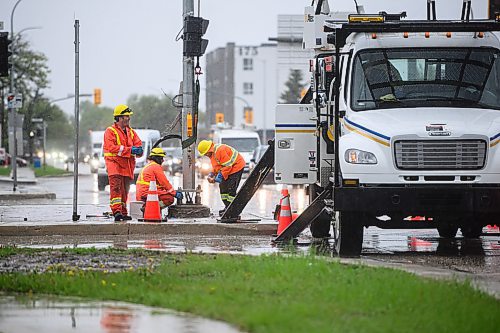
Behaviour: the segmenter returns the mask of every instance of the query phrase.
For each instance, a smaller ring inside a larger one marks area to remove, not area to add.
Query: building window
[[[251,58],[244,58],[243,61],[243,70],[253,70],[253,59]]]
[[[244,84],[243,82],[243,94],[248,95],[252,95],[253,93],[253,83],[249,82],[245,82]]]

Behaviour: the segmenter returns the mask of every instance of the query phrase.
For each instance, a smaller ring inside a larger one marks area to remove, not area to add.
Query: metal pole
[[[182,134],[182,140],[186,140],[188,137],[188,130],[187,118],[188,114],[193,115],[194,65],[194,58],[192,57],[183,56],[183,96],[182,123],[181,136]],[[183,159],[182,163],[183,171],[183,189],[195,189],[195,158],[194,145],[191,146],[183,150]],[[183,0],[183,18],[194,15],[194,0]]]
[[[43,121],[43,155],[43,166],[45,170],[46,162],[46,124],[44,119]]]
[[[267,125],[266,127],[267,122],[266,115],[267,117],[266,106],[267,108],[266,91],[266,62],[267,61],[263,60],[263,67],[264,73],[263,77],[264,81],[263,88],[264,86],[263,97],[264,102],[263,117],[264,121],[263,122],[263,144],[265,145],[269,144],[267,142]]]
[[[74,181],[73,204],[73,210],[72,221],[78,221],[80,216],[77,213],[78,186],[78,153],[79,131],[79,20],[75,20],[75,26],[74,24],[75,32],[75,92],[75,131],[76,131],[74,147]]]
[[[13,150],[10,146],[11,153],[11,165],[13,173],[13,192],[16,192],[17,186],[17,124],[16,109],[11,104],[10,113],[12,117],[13,131],[13,141],[14,145]],[[11,15],[11,34],[12,42],[11,46],[12,58],[10,72],[10,93],[15,95],[14,86],[14,75],[15,71],[14,66],[14,45],[15,45],[13,20],[15,9],[22,0],[18,0],[15,4],[12,10]]]

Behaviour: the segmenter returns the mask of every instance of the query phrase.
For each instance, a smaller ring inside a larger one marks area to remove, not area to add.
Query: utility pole
[[[77,213],[78,191],[78,168],[79,146],[78,147],[79,138],[79,75],[79,20],[75,20],[74,28],[75,28],[75,90],[75,131],[76,131],[74,147],[74,180],[73,203],[73,210],[72,221],[78,221],[80,217]]]
[[[12,117],[13,131],[13,141],[14,145],[13,150],[10,146],[11,153],[11,164],[13,176],[13,192],[16,192],[17,188],[17,125],[17,121],[16,117],[17,111],[15,106],[11,104],[9,112]],[[11,15],[11,37],[12,41],[11,45],[12,59],[10,71],[10,93],[15,95],[14,84],[14,71],[15,73],[14,65],[15,67],[14,57],[15,49],[14,51],[15,44],[13,19],[15,10],[21,0],[18,0],[15,4],[12,10]]]
[[[194,70],[194,57],[183,55],[183,72],[182,97],[183,105],[182,109],[181,134],[183,142],[189,137],[188,130],[188,114],[189,116],[189,120],[192,121],[193,107]],[[192,145],[183,150],[183,158],[182,162],[183,172],[183,189],[195,189],[195,150],[194,152],[195,145]],[[183,0],[183,23],[188,16],[194,16],[194,0]]]

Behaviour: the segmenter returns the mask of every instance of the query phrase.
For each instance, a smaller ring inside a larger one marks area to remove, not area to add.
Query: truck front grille
[[[485,163],[487,146],[485,140],[474,139],[476,140],[403,140],[395,141],[394,148],[397,168],[407,170],[475,170],[483,168]]]

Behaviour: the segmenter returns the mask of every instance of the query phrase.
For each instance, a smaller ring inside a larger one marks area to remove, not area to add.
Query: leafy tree
[[[305,86],[302,82],[303,78],[302,71],[295,69],[291,69],[290,74],[288,80],[285,84],[286,90],[281,94],[280,98],[282,103],[287,104],[294,104],[299,102],[301,93]]]
[[[35,130],[36,125],[31,122],[31,118],[43,118],[47,124],[47,143],[52,140],[55,146],[67,147],[68,139],[73,137],[71,124],[68,121],[68,119],[59,107],[50,105],[46,97],[44,97],[42,91],[50,86],[48,78],[50,71],[47,65],[47,57],[42,53],[32,50],[29,42],[21,37],[23,36],[18,34],[13,38],[14,52],[13,56],[15,67],[15,76],[14,87],[16,92],[22,94],[23,98],[23,108],[19,109],[17,113],[25,115],[23,127],[23,133],[25,138],[28,142],[28,151],[32,151],[33,143],[29,138],[29,133]],[[0,121],[2,128],[1,146],[8,147],[8,140],[7,121],[8,115],[4,103],[0,103]],[[10,89],[10,77],[4,77],[0,79],[0,97],[4,100]]]

